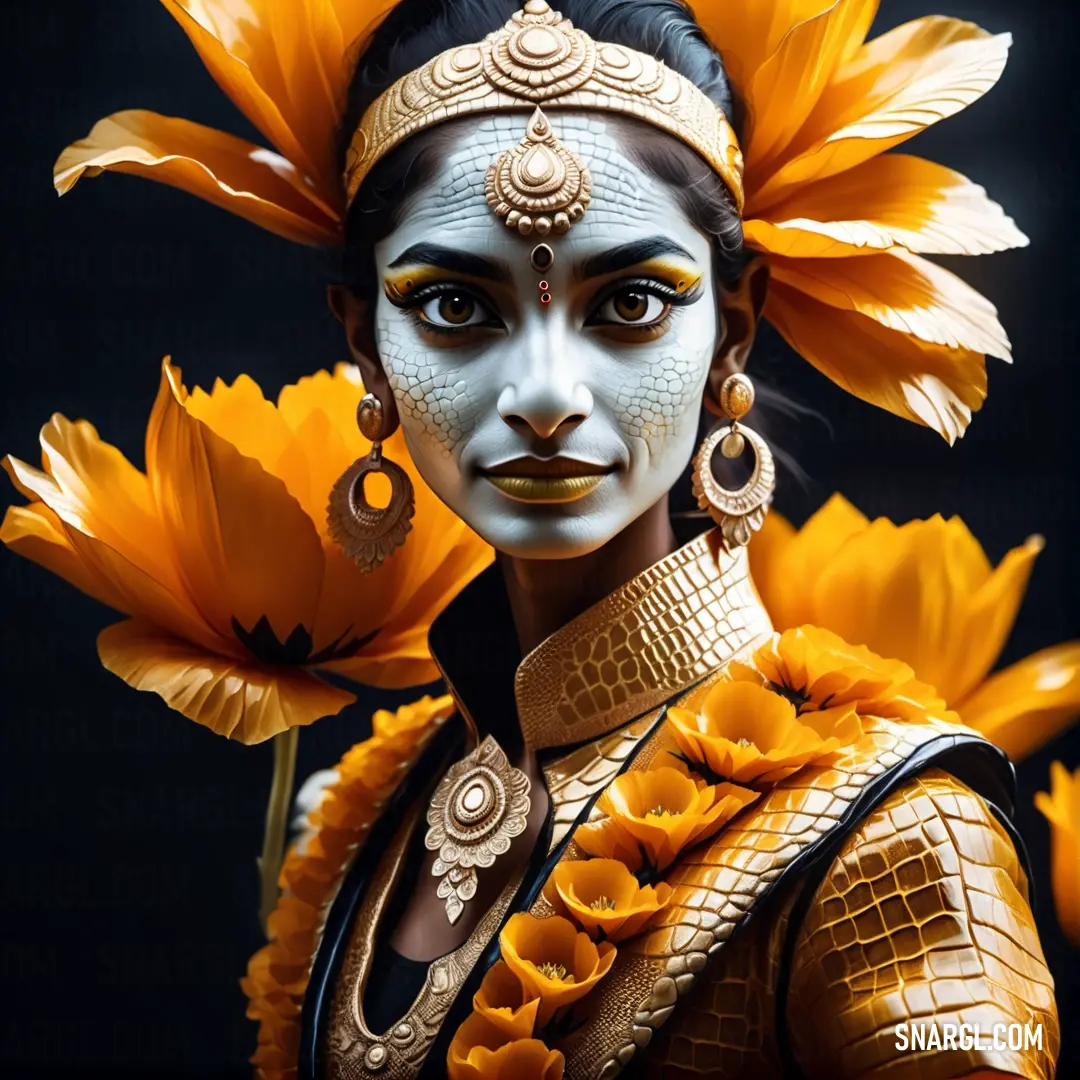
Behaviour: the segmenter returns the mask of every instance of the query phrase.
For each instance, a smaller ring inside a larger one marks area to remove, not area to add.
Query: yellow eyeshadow
[[[384,287],[389,300],[402,300],[406,298],[420,287],[445,278],[445,271],[431,266],[419,266],[410,268],[394,275],[388,275],[384,280]]]
[[[660,259],[655,259],[641,265],[641,270],[654,276],[659,280],[669,285],[680,295],[690,291],[700,283],[702,275],[699,269],[678,262]]]

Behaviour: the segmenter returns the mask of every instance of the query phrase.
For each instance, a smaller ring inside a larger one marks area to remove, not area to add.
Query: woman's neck
[[[523,655],[527,654],[557,630],[634,577],[675,550],[676,540],[670,524],[667,495],[602,547],[586,555],[570,559],[523,559],[499,554],[498,560],[503,572],[514,621]]]

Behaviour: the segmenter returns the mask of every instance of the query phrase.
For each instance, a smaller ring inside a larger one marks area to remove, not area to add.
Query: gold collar
[[[745,548],[728,553],[715,530],[709,530],[639,574],[546,639],[519,663],[509,644],[517,640],[498,567],[490,568],[463,591],[431,627],[432,652],[465,715],[479,721],[481,711],[505,714],[515,707],[526,746],[535,751],[579,744],[602,737],[653,708],[712,672],[736,653],[772,630],[768,618],[750,580]]]

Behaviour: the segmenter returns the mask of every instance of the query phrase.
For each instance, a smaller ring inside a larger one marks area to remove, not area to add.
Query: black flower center
[[[268,619],[264,614],[250,630],[246,630],[235,616],[231,620],[234,633],[243,646],[260,662],[273,666],[313,666],[353,656],[378,634],[378,629],[361,637],[349,637],[350,629],[345,631],[327,646],[317,652],[313,652],[313,641],[310,633],[302,624],[298,624],[284,642],[279,641]]]
[[[797,689],[782,683],[769,682],[768,689],[789,701],[795,708],[798,715],[811,708],[818,708],[814,704],[810,695],[805,687]]]

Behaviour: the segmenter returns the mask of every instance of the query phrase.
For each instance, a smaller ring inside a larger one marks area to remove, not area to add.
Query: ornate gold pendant
[[[476,866],[487,867],[508,850],[512,839],[524,832],[531,805],[529,779],[519,770],[510,765],[505,754],[492,737],[487,736],[476,750],[450,768],[436,790],[427,814],[429,828],[425,838],[426,848],[439,853],[432,868],[433,876],[440,879],[437,894],[445,903],[448,920],[452,925],[460,918],[466,903],[475,896],[477,885]]]

